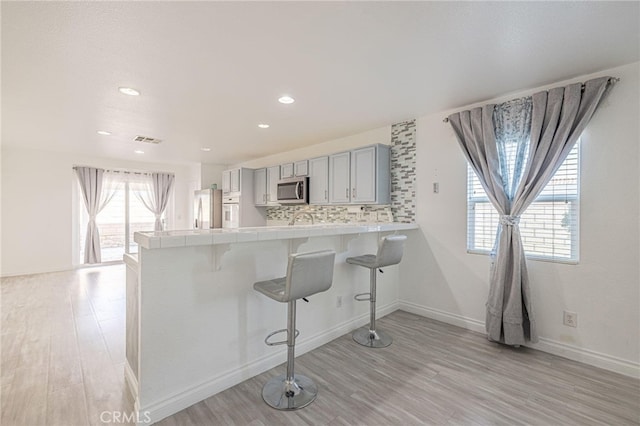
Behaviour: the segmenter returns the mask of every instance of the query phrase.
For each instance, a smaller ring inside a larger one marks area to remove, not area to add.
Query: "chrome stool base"
[[[294,375],[294,379],[293,383],[287,383],[286,379],[286,375],[282,374],[269,380],[264,386],[262,392],[263,400],[272,407],[279,410],[296,410],[305,407],[315,400],[317,395],[317,387],[313,381],[307,377],[302,375]]]
[[[354,331],[352,335],[354,341],[361,345],[373,348],[381,348],[390,346],[393,340],[389,335],[384,332],[380,330],[371,331],[368,326],[364,326]]]

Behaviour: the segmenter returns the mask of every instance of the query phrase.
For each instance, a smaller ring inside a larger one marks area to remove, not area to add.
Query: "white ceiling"
[[[140,161],[232,164],[388,125],[392,123],[605,69],[640,60],[640,2],[176,2],[2,2],[2,144],[37,148]],[[137,134],[163,139],[159,146],[132,141]],[[134,87],[142,93],[138,98],[119,94],[118,86]],[[285,92],[298,100],[292,105],[280,105],[276,99]],[[261,121],[272,125],[266,131],[256,127]],[[109,130],[112,136],[99,136],[96,130]],[[134,155],[134,149],[144,149],[145,155]],[[212,152],[201,152],[200,147],[210,147]]]

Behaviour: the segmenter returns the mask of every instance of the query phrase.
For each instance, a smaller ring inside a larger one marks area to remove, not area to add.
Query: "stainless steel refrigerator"
[[[197,229],[222,228],[222,190],[215,189],[205,189],[194,192],[194,228]]]

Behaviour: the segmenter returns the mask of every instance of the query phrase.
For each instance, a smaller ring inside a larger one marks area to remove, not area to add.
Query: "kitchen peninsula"
[[[259,295],[253,289],[253,282],[285,276],[288,253],[333,249],[337,251],[333,287],[328,291],[314,296],[298,310],[298,328],[301,332],[295,348],[298,356],[368,323],[368,304],[354,302],[353,295],[369,290],[369,273],[345,263],[346,257],[376,252],[379,237],[396,232],[405,233],[409,238],[418,225],[403,223],[377,223],[373,224],[327,224],[304,226],[273,226],[250,228],[173,231],[136,233],[134,239],[139,245],[139,255],[124,255],[127,268],[126,356],[125,373],[140,417],[157,421],[227,388],[284,362],[287,348],[266,346],[263,341],[267,334],[282,327],[286,317],[286,307]],[[393,265],[380,276],[378,290],[378,314],[382,317],[396,309],[398,299],[399,267]]]

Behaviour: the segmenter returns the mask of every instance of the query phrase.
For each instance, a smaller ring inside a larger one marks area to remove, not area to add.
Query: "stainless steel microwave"
[[[277,201],[281,204],[308,204],[309,196],[308,192],[309,184],[309,177],[296,177],[294,178],[284,179],[279,181],[277,185]]]

